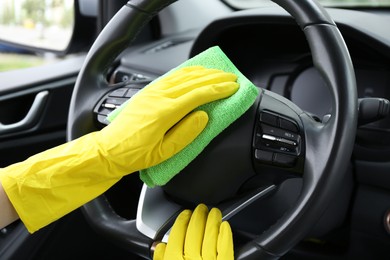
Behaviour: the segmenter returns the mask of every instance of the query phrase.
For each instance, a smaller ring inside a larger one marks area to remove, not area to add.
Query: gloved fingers
[[[183,257],[183,251],[187,230],[187,229],[191,216],[192,212],[189,210],[183,210],[176,219],[169,236],[168,243],[166,247],[164,256],[168,259],[182,259]]]
[[[150,84],[147,88],[149,88],[149,86],[153,86],[154,89],[164,90],[169,89],[180,89],[180,85],[187,82],[200,79],[204,77],[209,77],[215,74],[225,73],[226,74],[230,74],[234,75],[235,74],[225,72],[221,70],[215,69],[209,69],[202,66],[190,66],[188,67],[181,68],[169,74],[158,80],[155,85],[154,83]],[[232,81],[236,81],[237,76],[236,78]]]
[[[183,113],[188,112],[202,105],[206,104],[210,102],[229,97],[236,92],[239,88],[239,84],[235,82],[224,82],[222,83],[209,85],[200,87],[189,92],[177,99],[177,105],[181,107],[177,111],[183,111]]]
[[[164,100],[163,96],[156,96],[156,93],[150,96],[140,93],[139,96],[135,97],[122,108],[120,113],[116,117],[123,119],[118,121],[126,120],[130,115],[136,115],[140,111],[148,109],[154,113],[161,113],[158,117],[160,118],[165,117],[164,121],[166,124],[167,130],[179,121],[190,112],[201,105],[220,99],[225,98],[230,96],[238,90],[239,84],[235,82],[222,82],[222,83],[207,85],[196,88],[189,92],[184,94],[176,99],[172,100],[166,99]],[[166,107],[163,109],[157,109],[155,104],[160,104],[161,107]],[[143,101],[147,99],[149,100],[148,105]],[[175,113],[172,112],[174,109]]]
[[[214,70],[208,70],[208,74],[196,77],[183,81],[179,84],[173,85],[164,92],[164,95],[171,98],[176,98],[181,96],[195,89],[206,86],[211,85],[228,82],[236,82],[237,78],[235,74],[222,71],[218,70],[212,71]]]
[[[239,84],[235,82],[225,82],[222,83],[200,87],[176,99],[175,100],[176,113],[171,115],[167,120],[173,120],[168,123],[173,124],[176,123],[187,114],[196,108],[207,103],[231,96],[234,93],[238,90]]]
[[[216,260],[217,258],[217,246],[218,238],[220,227],[222,220],[222,215],[220,210],[216,208],[212,208],[208,216],[206,226],[205,232],[202,249],[202,257],[205,259],[212,260]]]
[[[182,83],[183,81],[187,81],[199,76],[200,71],[204,72],[205,68],[201,66],[192,66],[190,67],[186,67],[178,69],[158,79],[147,86],[142,90],[147,90],[151,88],[155,91],[157,90],[159,91],[163,91],[171,88]]]
[[[207,206],[203,204],[199,204],[195,209],[192,215],[189,223],[185,240],[184,249],[184,253],[185,259],[201,259],[201,250],[207,218],[208,210]]]
[[[225,98],[236,92],[239,86],[236,82],[237,76],[232,73],[227,73],[221,70],[215,69],[207,69],[201,66],[184,67],[155,82],[151,84],[142,90],[128,102],[117,109],[121,113],[114,111],[109,116],[109,120],[112,121],[118,116],[125,119],[134,114],[141,109],[145,110],[150,109],[150,111],[159,112],[169,116],[160,115],[165,118],[166,126],[165,132],[191,111],[201,105],[223,98]],[[154,107],[156,103],[160,107],[165,107],[164,102],[169,109],[160,110]],[[176,109],[176,113],[172,114],[172,109]],[[144,102],[148,98],[149,102]]]
[[[164,257],[166,248],[166,244],[164,243],[160,243],[156,246],[153,256],[153,260],[164,260]]]
[[[231,228],[228,222],[227,221],[223,221],[220,227],[217,245],[217,251],[218,253],[217,260],[234,260],[234,259],[233,238]]]
[[[214,101],[231,96],[234,93],[238,90],[239,84],[235,82],[226,82],[222,83],[200,87],[189,92],[178,98],[173,102],[175,109],[176,113],[170,113],[168,118],[167,116],[165,120],[167,130],[173,126],[194,109],[200,106],[208,103]],[[169,111],[165,111],[168,113]]]
[[[175,154],[193,141],[203,130],[206,126],[208,122],[208,116],[206,112],[202,111],[196,111],[192,112],[177,123],[174,127],[169,130],[162,141],[161,148],[161,156],[162,160],[167,159]]]

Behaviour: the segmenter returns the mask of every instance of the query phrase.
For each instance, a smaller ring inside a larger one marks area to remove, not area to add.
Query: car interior
[[[65,58],[56,63],[0,73],[0,167],[6,167],[47,149],[108,126],[107,115],[128,100],[149,83],[209,48],[218,46],[234,64],[259,90],[259,96],[249,110],[214,139],[196,159],[164,186],[151,188],[141,181],[138,173],[129,174],[102,195],[53,223],[30,235],[20,220],[0,230],[0,259],[152,259],[155,241],[166,241],[175,218],[182,209],[193,209],[200,203],[219,208],[232,227],[236,259],[390,259],[390,43],[390,4],[368,6],[356,4],[324,5],[314,0],[267,0],[262,7],[240,9],[230,1],[164,0],[75,0],[73,34],[66,49],[55,54]],[[34,47],[15,45],[37,53],[44,51]]]

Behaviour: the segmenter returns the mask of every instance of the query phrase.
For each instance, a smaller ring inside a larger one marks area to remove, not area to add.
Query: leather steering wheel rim
[[[314,65],[320,73],[331,90],[333,107],[331,118],[327,123],[319,125],[302,113],[301,118],[305,126],[306,152],[302,192],[295,206],[264,233],[236,250],[236,259],[273,259],[282,256],[303,238],[306,233],[319,217],[332,198],[332,194],[340,185],[348,162],[352,153],[357,122],[357,95],[354,71],[347,48],[337,27],[325,10],[316,1],[306,0],[273,0],[292,15],[305,34],[311,50]],[[146,23],[161,10],[175,1],[169,0],[134,0],[127,3],[113,18],[98,37],[89,52],[77,80],[72,97],[68,118],[67,139],[70,141],[90,132],[97,130],[94,121],[93,108],[96,102],[108,89],[108,83],[105,76],[117,55],[127,47]],[[96,230],[141,256],[148,257],[153,241],[137,231],[134,220],[127,220],[120,217],[113,211],[104,196],[100,197],[83,206],[83,210],[89,221]]]

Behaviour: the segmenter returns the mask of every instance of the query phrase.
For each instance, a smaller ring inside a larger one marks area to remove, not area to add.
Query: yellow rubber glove
[[[202,111],[189,113],[200,105],[232,95],[238,88],[235,75],[218,70],[201,67],[187,67],[171,74],[150,85],[135,95],[123,110],[111,124],[99,131],[91,133],[72,141],[33,156],[22,162],[0,169],[0,181],[12,204],[29,231],[33,232],[70,212],[103,193],[125,175],[155,165],[172,156],[191,142],[206,126],[208,119],[207,114]]]
[[[233,260],[234,256],[232,232],[228,222],[222,222],[222,216],[219,209],[214,208],[209,212],[207,207],[203,204],[199,204],[196,208],[193,213],[189,210],[185,210],[179,214],[171,230],[167,244],[163,243],[159,243],[156,247],[153,260],[199,260],[203,259],[212,260]]]

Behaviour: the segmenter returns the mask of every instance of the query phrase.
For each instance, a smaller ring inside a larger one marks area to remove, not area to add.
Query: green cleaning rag
[[[196,139],[181,151],[172,157],[155,166],[140,171],[140,178],[147,186],[151,187],[164,185],[183,169],[202,152],[205,147],[219,134],[248,110],[255,101],[259,93],[259,89],[242,74],[229,59],[218,46],[214,46],[191,58],[162,76],[156,79],[154,82],[180,68],[192,66],[201,66],[212,69],[219,69],[224,71],[233,73],[237,75],[237,82],[241,85],[237,92],[228,98],[212,102],[197,108],[204,111],[209,115],[209,121],[206,127]],[[107,117],[111,122],[121,110],[121,106]]]

